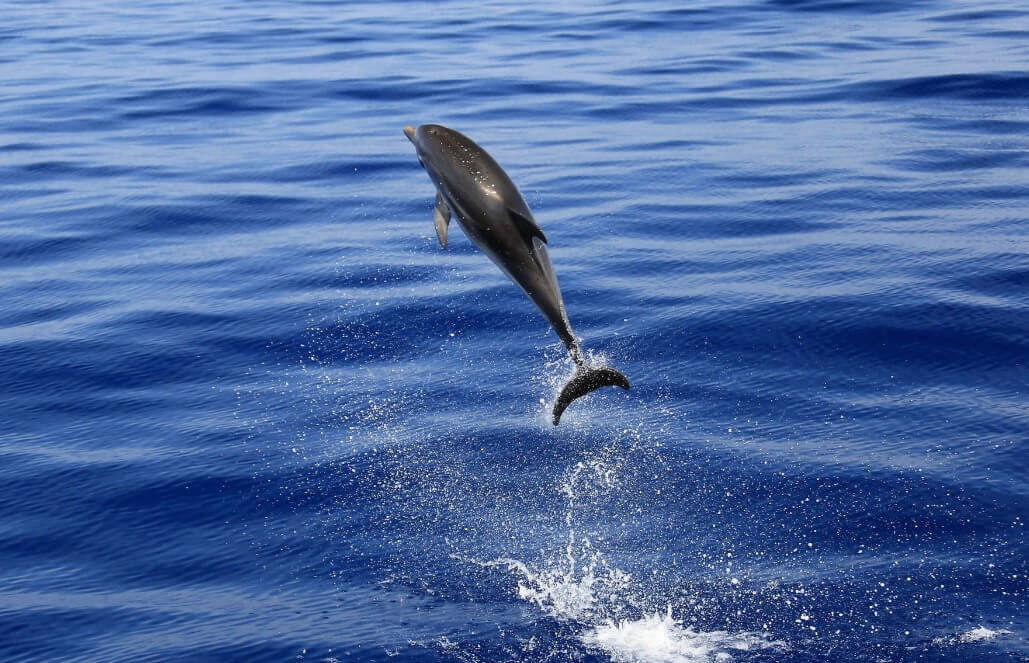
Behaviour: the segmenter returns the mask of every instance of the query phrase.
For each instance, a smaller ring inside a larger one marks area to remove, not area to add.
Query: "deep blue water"
[[[1029,369],[1029,9],[1018,3],[931,0],[564,3],[63,1],[0,6],[0,659],[7,661],[624,661],[1029,661]],[[549,424],[549,406],[571,369],[557,338],[522,293],[452,226],[450,248],[441,250],[432,229],[433,190],[400,128],[433,121],[460,129],[488,149],[519,185],[546,234],[573,327],[590,351],[630,376],[632,391],[604,390],[572,405],[558,429]]]

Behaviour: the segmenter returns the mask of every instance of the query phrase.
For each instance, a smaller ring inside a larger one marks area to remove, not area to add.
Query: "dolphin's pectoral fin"
[[[563,412],[573,401],[603,386],[618,386],[627,390],[631,387],[628,380],[622,373],[612,368],[579,366],[573,377],[562,389],[553,407],[552,418],[554,426],[558,425]]]
[[[451,217],[451,211],[448,205],[440,193],[437,194],[434,211],[434,224],[437,236],[440,242],[441,246],[445,249],[447,245],[448,228]]]
[[[514,223],[527,245],[532,246],[532,237],[537,237],[547,244],[547,240],[543,232],[533,220],[523,215],[508,207],[509,216]]]

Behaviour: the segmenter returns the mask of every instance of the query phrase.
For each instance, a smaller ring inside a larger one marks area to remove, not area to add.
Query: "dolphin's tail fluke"
[[[552,419],[554,426],[558,425],[562,414],[567,407],[575,400],[601,387],[608,386],[618,386],[627,390],[631,387],[627,378],[617,370],[607,367],[591,367],[579,364],[572,378],[562,389],[554,405]]]

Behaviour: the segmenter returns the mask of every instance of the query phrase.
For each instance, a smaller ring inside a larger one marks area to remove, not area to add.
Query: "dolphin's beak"
[[[415,141],[415,128],[409,125],[402,127],[405,134],[412,143],[416,142]]]

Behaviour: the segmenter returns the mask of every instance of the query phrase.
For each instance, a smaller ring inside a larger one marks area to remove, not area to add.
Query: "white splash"
[[[519,576],[517,590],[519,598],[534,604],[550,616],[560,620],[595,622],[611,614],[611,608],[625,604],[624,598],[631,579],[630,575],[608,564],[604,557],[586,537],[579,537],[573,524],[573,515],[577,501],[584,496],[614,489],[617,485],[617,465],[596,459],[574,465],[563,479],[559,489],[566,499],[565,522],[569,530],[563,549],[548,558],[537,568],[520,560],[507,557],[484,562],[458,554],[450,556],[485,567],[504,567]]]
[[[1004,629],[992,630],[983,626],[979,626],[966,632],[951,636],[944,636],[938,637],[933,640],[934,644],[941,645],[969,644],[989,641],[1000,636],[1012,634],[1010,630]]]
[[[517,577],[517,597],[536,606],[547,615],[576,627],[578,641],[588,649],[607,655],[614,663],[718,663],[732,660],[732,652],[752,651],[760,649],[787,649],[785,643],[771,639],[768,633],[713,631],[698,631],[673,618],[671,604],[665,613],[648,613],[647,606],[654,603],[639,596],[641,589],[630,574],[609,563],[588,538],[577,534],[574,514],[577,508],[621,487],[619,459],[601,455],[576,464],[567,471],[559,487],[566,500],[565,521],[569,534],[563,548],[544,558],[538,566],[508,557],[482,562],[457,553],[450,556],[484,567],[505,568]]]
[[[683,627],[681,622],[673,619],[670,606],[667,613],[649,615],[637,620],[607,621],[580,636],[587,647],[603,650],[616,663],[699,663],[731,661],[733,656],[725,650],[747,651],[770,648],[785,648],[783,643],[770,640],[767,635],[747,632],[731,633],[724,631],[699,632],[690,627]]]
[[[630,582],[630,575],[608,565],[588,540],[577,541],[573,530],[569,536],[563,556],[556,560],[552,560],[540,569],[535,569],[516,559],[503,558],[486,562],[481,562],[456,555],[452,556],[486,567],[504,567],[520,576],[517,588],[519,598],[534,604],[549,615],[560,620],[587,621],[598,618],[603,612],[606,604],[620,595]]]

